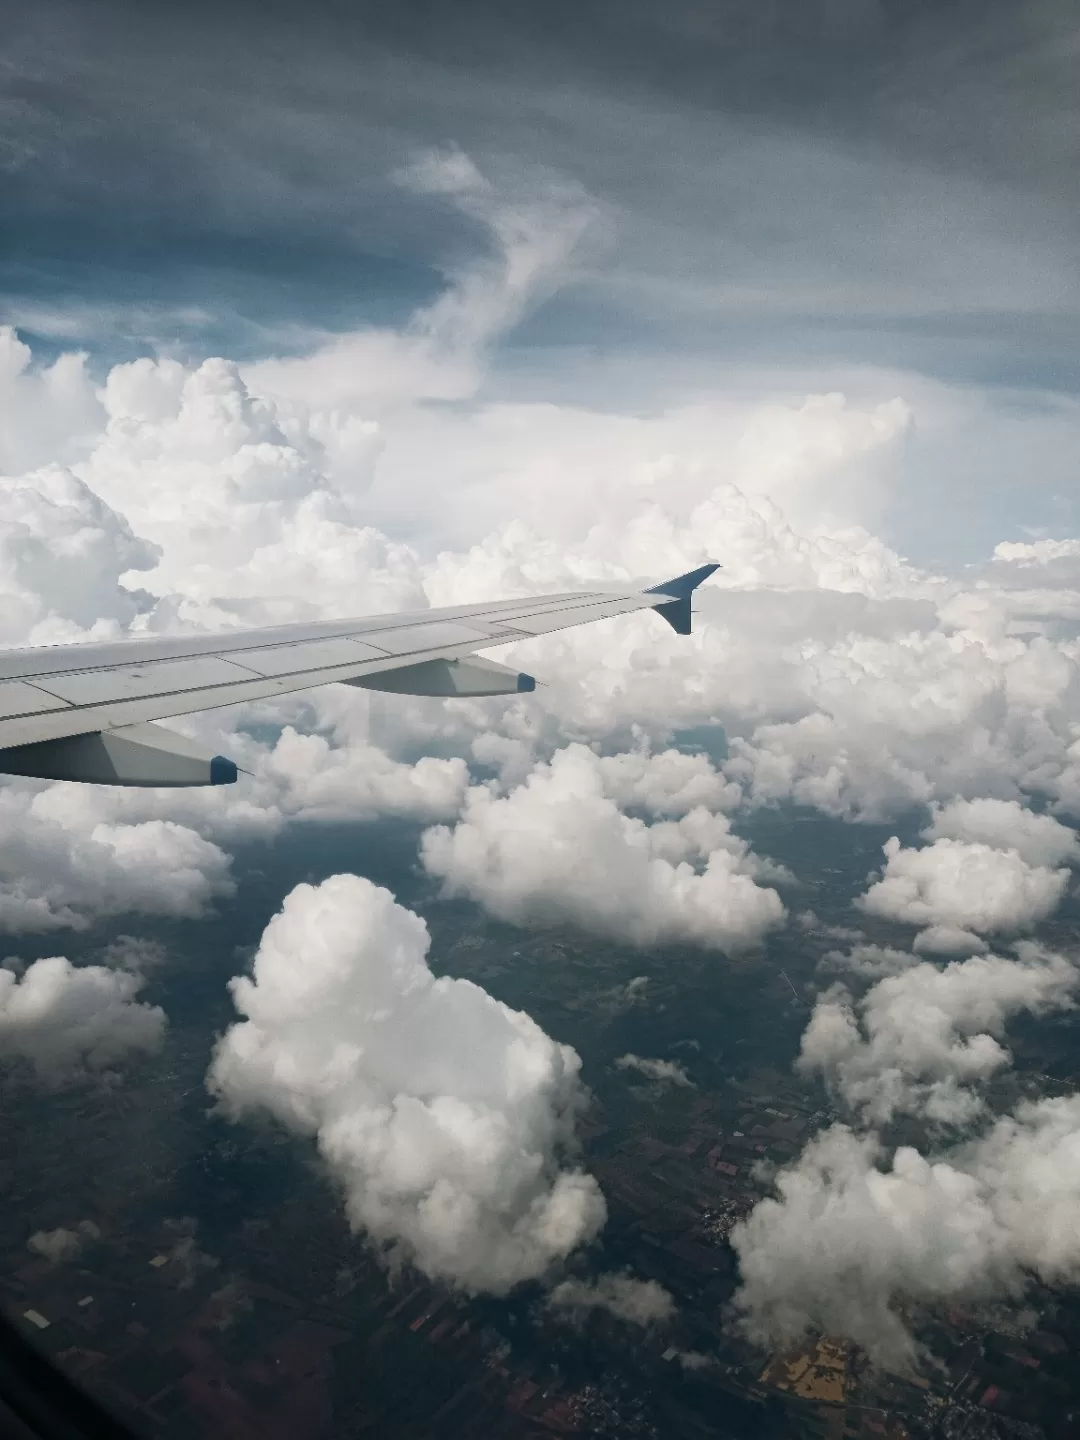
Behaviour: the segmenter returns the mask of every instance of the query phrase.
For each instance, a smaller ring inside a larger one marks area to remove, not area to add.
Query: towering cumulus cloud
[[[425,923],[381,888],[355,876],[338,874],[317,887],[298,885],[265,930],[250,976],[231,981],[234,1000],[244,1019],[231,1027],[217,1047],[207,1083],[231,1118],[266,1112],[300,1134],[310,1135],[344,1189],[349,1219],[357,1230],[426,1273],[474,1290],[501,1292],[544,1271],[600,1231],[606,1208],[595,1179],[564,1162],[573,1149],[575,1115],[582,1100],[577,1053],[549,1039],[527,1015],[510,1009],[467,980],[434,977],[425,960],[430,941]]]
[[[150,569],[158,557],[157,547],[135,536],[125,518],[111,509],[88,485],[55,464],[17,478],[0,478],[0,645],[54,642],[77,637],[81,629],[115,633],[131,624],[150,597],[119,585],[121,573]]]

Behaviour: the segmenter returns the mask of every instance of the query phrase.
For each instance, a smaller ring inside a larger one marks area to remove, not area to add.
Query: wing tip
[[[698,568],[649,588],[643,593],[650,594],[661,594],[676,599],[688,599],[692,592],[721,567],[718,562],[708,562]]]
[[[691,599],[693,591],[721,567],[717,562],[708,562],[694,570],[650,588],[643,593],[666,597],[653,607],[671,626],[680,635],[692,634]]]

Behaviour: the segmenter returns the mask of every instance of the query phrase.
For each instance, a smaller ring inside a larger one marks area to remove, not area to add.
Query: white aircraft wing
[[[208,756],[190,741],[153,723],[157,720],[337,682],[401,693],[449,696],[504,694],[534,689],[534,679],[485,658],[468,659],[479,650],[647,608],[656,609],[680,633],[690,633],[690,593],[718,567],[709,565],[643,592],[582,592],[329,622],[195,635],[0,651],[0,773],[126,785],[181,785],[230,783],[238,777],[236,764],[222,756]]]

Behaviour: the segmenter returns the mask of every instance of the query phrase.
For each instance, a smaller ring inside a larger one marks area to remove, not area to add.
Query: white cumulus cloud
[[[1034,866],[1052,867],[1080,861],[1080,848],[1075,831],[1049,815],[1032,813],[1017,801],[980,798],[973,800],[956,800],[935,808],[932,823],[922,834],[931,841],[944,838],[987,845],[1000,850],[1016,850],[1027,863]]]
[[[1066,891],[1070,871],[1028,864],[1015,850],[1002,851],[985,844],[942,838],[921,849],[905,848],[894,836],[883,846],[887,861],[883,876],[856,903],[868,915],[920,926],[944,926],[984,933],[1012,933],[1027,930],[1053,913]]]
[[[616,1069],[635,1072],[650,1080],[660,1083],[668,1083],[691,1088],[693,1084],[683,1064],[655,1058],[642,1057],[632,1053],[626,1053],[615,1060]]]
[[[215,844],[173,819],[144,819],[129,825],[101,817],[111,803],[107,794],[70,785],[56,785],[42,789],[23,783],[0,789],[0,922],[10,931],[23,932],[86,927],[95,917],[129,912],[195,918],[205,913],[215,897],[233,894],[229,857]],[[143,807],[154,805],[143,796]]]
[[[250,974],[230,984],[241,1018],[219,1042],[207,1082],[230,1117],[265,1112],[312,1139],[344,1190],[349,1221],[376,1242],[429,1274],[471,1289],[501,1293],[524,1279],[534,1278],[596,1234],[605,1220],[605,1204],[594,1179],[569,1163],[581,1094],[577,1053],[551,1040],[527,1015],[510,1009],[467,980],[433,976],[427,964],[428,931],[420,917],[396,904],[389,892],[353,875],[337,875],[319,886],[299,885],[266,928]]]
[[[1034,1276],[1047,1283],[1075,1284],[1080,1277],[1080,1230],[1074,1222],[1080,1200],[1080,1096],[1028,1103],[998,1120],[983,1138],[939,1154],[924,1155],[904,1145],[889,1158],[877,1138],[836,1125],[815,1138],[793,1165],[776,1176],[777,1197],[764,1200],[731,1233],[743,1280],[735,1302],[746,1332],[763,1345],[787,1344],[812,1329],[850,1336],[876,1360],[895,1368],[918,1364],[918,1347],[897,1305],[900,1300],[938,1302],[1020,1299]]]
[[[973,1118],[983,1106],[976,1087],[1011,1061],[1001,1041],[1008,1017],[1024,1010],[1036,1014],[1072,1007],[1080,973],[1064,957],[1024,943],[1018,961],[988,954],[950,963],[943,970],[924,962],[880,980],[857,1002],[843,986],[835,986],[818,999],[802,1041],[798,1067],[806,1074],[820,1074],[843,1102],[871,1123],[883,1124],[899,1113],[916,1113],[938,1121],[962,1123]]]
[[[108,506],[90,487],[66,469],[54,465],[17,477],[0,477],[0,645],[56,643],[81,639],[88,634],[103,638],[123,632],[149,604],[150,598],[119,584],[123,573],[149,570],[158,558],[157,548],[134,534],[126,519]]]
[[[62,956],[36,960],[21,976],[0,967],[0,1062],[26,1061],[44,1076],[57,1077],[80,1068],[101,1069],[134,1052],[154,1053],[161,1045],[166,1023],[162,1009],[137,1000],[143,979],[129,972],[95,965],[75,966]]]
[[[826,971],[845,972],[864,979],[875,980],[905,971],[918,963],[918,955],[892,947],[868,943],[855,944],[849,951],[831,950],[822,955],[819,968]]]
[[[971,931],[953,925],[933,925],[918,934],[913,942],[913,949],[916,954],[940,956],[951,958],[983,953],[989,948],[985,941]]]
[[[748,949],[784,920],[785,911],[776,891],[756,884],[754,859],[744,843],[731,834],[727,819],[697,809],[679,820],[650,825],[622,813],[605,792],[603,764],[583,745],[559,751],[548,765],[538,766],[523,784],[501,799],[482,786],[470,789],[462,818],[453,829],[438,827],[424,834],[422,852],[427,870],[442,879],[449,893],[469,895],[501,918],[520,924],[570,923],[640,945],[680,941],[722,950]]]

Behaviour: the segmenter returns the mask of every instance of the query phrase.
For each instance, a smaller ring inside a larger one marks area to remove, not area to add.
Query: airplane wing
[[[400,693],[447,696],[507,694],[535,689],[535,680],[486,658],[468,659],[478,650],[652,607],[681,634],[689,634],[691,592],[718,567],[710,564],[644,592],[589,591],[338,621],[233,631],[221,634],[138,639],[0,651],[0,774],[126,785],[165,786],[233,783],[238,767],[224,756],[208,756],[192,742],[153,721],[337,682]]]

